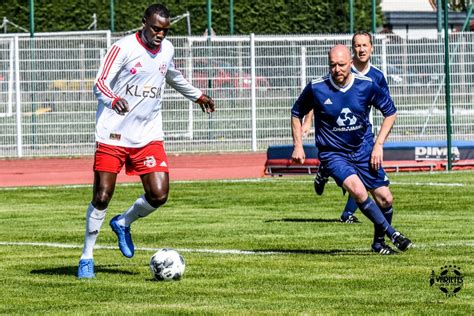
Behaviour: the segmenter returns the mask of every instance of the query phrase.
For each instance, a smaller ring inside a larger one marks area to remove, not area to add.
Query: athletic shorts
[[[162,141],[153,141],[140,148],[135,148],[115,146],[97,142],[94,163],[94,171],[102,171],[119,174],[124,164],[125,164],[126,175],[140,175],[155,172],[169,172],[167,156]]]
[[[320,152],[319,155],[323,172],[325,175],[330,176],[335,180],[338,186],[342,187],[342,184],[347,177],[355,174],[360,178],[367,190],[371,190],[380,187],[389,185],[389,181],[384,169],[374,170],[370,167],[370,159],[373,146],[372,143],[364,142],[358,150],[352,153],[334,152]]]

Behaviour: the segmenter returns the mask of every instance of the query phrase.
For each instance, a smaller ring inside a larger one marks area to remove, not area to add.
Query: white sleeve
[[[194,102],[201,97],[203,93],[197,88],[192,85],[187,81],[179,70],[177,70],[174,64],[174,61],[172,60],[169,66],[168,70],[166,74],[166,82],[172,87],[179,92],[184,96]]]
[[[120,71],[122,67],[124,56],[123,49],[117,45],[113,45],[109,50],[105,56],[98,71],[94,84],[94,92],[99,101],[107,107],[111,108],[114,101],[119,98],[113,91],[111,87],[111,83]]]

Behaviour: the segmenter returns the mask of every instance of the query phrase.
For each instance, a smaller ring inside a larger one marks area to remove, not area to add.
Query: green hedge
[[[293,1],[277,0],[258,1],[242,0],[234,0],[234,34],[241,34],[255,33],[260,34],[291,34],[318,33],[347,33],[349,29],[349,0],[340,1],[328,0],[298,0]],[[98,21],[97,29],[103,30],[110,29],[110,0],[91,0],[87,1],[67,0],[35,0],[35,32],[73,31],[86,30],[92,21],[92,15],[96,12]],[[115,0],[115,31],[119,32],[141,27],[141,17],[147,6],[151,3],[139,1],[125,0]],[[174,17],[189,11],[191,19],[192,34],[197,35],[203,34],[207,26],[207,9],[206,0],[177,0],[166,4]],[[1,0],[0,13],[0,18],[6,17],[12,22],[29,30],[29,0]],[[229,34],[229,0],[214,1],[212,3],[212,25],[217,34],[222,35]],[[371,30],[371,1],[365,0],[354,0],[355,29]],[[186,20],[184,19],[174,25],[170,35],[187,35]],[[380,0],[377,0],[378,27],[382,24],[380,5]],[[14,27],[10,25],[7,32],[19,32]]]

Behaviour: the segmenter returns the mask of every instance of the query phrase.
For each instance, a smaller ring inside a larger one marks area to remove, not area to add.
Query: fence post
[[[255,38],[254,33],[250,33],[250,46],[251,68],[251,115],[252,137],[252,151],[257,151],[257,139],[256,108],[256,71],[255,66],[256,68],[255,57]]]
[[[306,60],[307,50],[305,46],[302,46],[301,49],[301,73],[300,77],[301,81],[301,90],[305,90],[304,89],[306,85]]]
[[[19,40],[18,36],[15,36],[14,44],[15,58],[15,82],[16,104],[16,116],[17,138],[17,156],[21,158],[23,156],[22,131],[21,118],[22,114],[21,109],[21,98],[20,81],[20,77],[19,73],[20,71],[19,67],[20,63],[19,58]]]

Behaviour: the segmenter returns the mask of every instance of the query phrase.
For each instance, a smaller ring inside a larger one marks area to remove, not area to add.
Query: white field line
[[[279,181],[278,178],[255,178],[251,179],[238,179],[216,180],[198,180],[190,181],[186,180],[180,181],[171,181],[171,183],[195,183],[204,182],[227,183],[264,183],[268,182]],[[49,186],[29,186],[7,187],[0,187],[0,191],[18,190],[31,188],[36,189],[43,189],[41,190],[49,189],[70,189],[92,187],[92,184],[82,184],[78,185],[71,185]],[[461,183],[433,182],[404,182],[392,181],[390,182],[392,185],[417,186],[435,186],[458,187],[462,187],[467,186],[467,184]],[[282,180],[288,183],[292,183],[311,182],[314,180],[305,178],[307,179],[295,180]],[[134,183],[122,183],[116,184],[119,186],[133,186],[142,185],[138,182]],[[329,183],[335,183],[334,181],[330,180]]]
[[[185,248],[179,249],[175,249],[180,252],[195,253],[229,254],[234,255],[281,255],[300,254],[304,254],[304,251],[300,250],[288,251],[255,251],[249,250],[227,249],[193,249]],[[26,242],[0,242],[0,246],[18,246],[43,247],[69,249],[82,249],[82,245],[56,243]],[[474,241],[458,242],[446,243],[438,243],[433,245],[425,244],[414,244],[412,248],[423,249],[446,248],[462,246],[469,247],[474,247]],[[93,249],[119,250],[117,246],[105,246],[97,245]],[[139,247],[134,250],[143,251],[155,252],[160,248]],[[359,248],[351,250],[355,251],[368,251],[368,248]],[[307,253],[311,253],[310,249]]]

